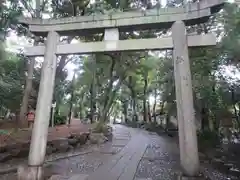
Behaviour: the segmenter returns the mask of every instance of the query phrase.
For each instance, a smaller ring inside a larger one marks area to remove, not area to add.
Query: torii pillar
[[[53,93],[55,77],[57,62],[56,52],[57,46],[59,40],[59,36],[57,32],[48,32],[43,64],[41,72],[41,78],[38,97],[36,111],[36,116],[32,132],[32,136],[31,140],[30,149],[28,160],[28,167],[19,167],[18,172],[18,180],[43,180],[43,171],[42,166],[44,162],[46,152],[46,148],[49,122]]]
[[[187,38],[186,33],[186,29],[185,25],[183,21],[178,21],[173,24],[172,29],[173,46],[174,66],[174,71],[176,91],[177,109],[177,114],[179,135],[180,155],[180,159],[182,168],[184,175],[189,176],[194,176],[198,175],[199,171],[199,161],[197,140],[196,127],[193,102],[193,98],[191,76],[190,65],[189,60]]]

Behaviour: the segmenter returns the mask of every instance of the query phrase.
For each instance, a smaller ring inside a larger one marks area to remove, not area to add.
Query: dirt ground
[[[0,148],[5,146],[8,145],[24,142],[24,143],[29,142],[30,142],[31,139],[32,129],[26,128],[28,129],[22,129],[8,128],[10,127],[9,123],[5,125],[7,126],[1,126],[0,129]],[[50,141],[61,138],[65,138],[69,136],[70,134],[82,132],[88,132],[91,126],[90,124],[82,124],[80,120],[78,119],[73,119],[71,124],[69,125],[61,125],[53,127],[49,127],[48,136],[48,141]]]

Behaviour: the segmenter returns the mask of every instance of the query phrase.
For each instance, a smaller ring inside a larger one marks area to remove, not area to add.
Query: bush
[[[216,132],[206,131],[202,131],[204,132],[199,132],[198,135],[198,140],[199,148],[203,148],[202,149],[206,147],[212,148],[210,147],[215,147],[220,144],[220,139],[217,133]]]
[[[111,132],[111,127],[106,124],[102,122],[97,122],[96,124],[95,122],[93,129],[91,130],[95,133],[100,133],[107,134],[110,130]]]
[[[108,124],[106,124],[102,122],[97,122],[96,124],[95,122],[93,129],[92,128],[92,133],[97,133],[102,134],[109,140],[113,139],[112,138],[112,127],[107,125]]]
[[[61,125],[66,123],[67,116],[66,118],[66,116],[58,115],[60,114],[55,114],[54,119],[54,125]]]

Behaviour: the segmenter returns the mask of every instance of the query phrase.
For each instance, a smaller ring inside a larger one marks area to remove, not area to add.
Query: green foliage
[[[111,127],[106,124],[102,122],[98,122],[94,124],[93,127],[92,132],[97,133],[102,133],[106,136],[108,136],[112,131]]]
[[[220,139],[217,133],[216,132],[208,131],[202,131],[204,132],[199,132],[198,135],[198,143],[199,148],[204,150],[205,148],[209,148],[213,147],[212,148],[218,145],[219,145],[220,141]]]
[[[23,9],[20,5],[19,7],[18,1],[13,0],[9,0],[1,4],[0,9],[0,39],[3,40],[7,34],[9,30],[9,28],[16,28],[17,26],[17,20],[16,18],[20,16],[22,13]]]
[[[238,4],[228,4],[225,8],[223,14],[220,19],[224,26],[224,31],[223,38],[221,44],[222,49],[225,54],[224,55],[228,57],[225,59],[229,62],[237,64],[239,63],[240,55],[239,49],[240,45],[240,40],[239,42],[240,36],[240,8],[236,5]]]
[[[14,111],[20,106],[22,91],[22,86],[25,80],[24,73],[24,61],[25,61],[24,57],[13,54],[8,53],[7,57],[8,59],[0,61],[0,102],[1,106],[4,106]]]
[[[55,112],[54,121],[54,125],[59,125],[66,124],[67,116],[60,115],[56,113]]]

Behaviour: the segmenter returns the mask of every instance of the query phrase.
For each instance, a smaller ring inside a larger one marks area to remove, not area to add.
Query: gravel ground
[[[96,170],[103,162],[105,160],[112,155],[107,154],[91,153],[92,154],[81,155],[83,156],[78,156],[66,159],[59,160],[54,162],[49,165],[48,169],[51,173],[52,174],[57,174],[65,176],[67,176],[78,173],[87,174],[88,174]]]
[[[153,133],[148,133],[149,137],[149,145],[145,152],[145,153],[139,164],[136,174],[136,178],[152,178],[152,180],[172,180],[177,178],[175,177],[181,173],[179,157],[179,149],[177,143],[171,138],[163,136],[159,136]],[[230,174],[226,174],[223,170],[219,169],[208,163],[202,163],[202,171],[209,179],[214,180],[239,180],[240,178]]]
[[[11,174],[0,175],[0,180],[16,180],[17,178],[17,174],[15,173],[9,173]]]
[[[214,169],[210,164],[205,164],[203,168],[203,171],[204,173],[209,179],[214,180],[239,180],[240,178],[240,177],[238,177],[228,174],[220,172],[218,169]]]
[[[149,145],[145,152],[145,153],[139,164],[136,174],[136,178],[152,178],[152,180],[170,180],[175,179],[178,174],[180,173],[179,160],[179,154],[176,148],[176,144],[163,137],[161,137],[153,133],[151,133],[147,136],[149,136]]]

